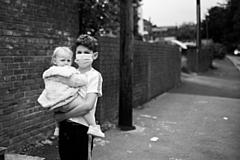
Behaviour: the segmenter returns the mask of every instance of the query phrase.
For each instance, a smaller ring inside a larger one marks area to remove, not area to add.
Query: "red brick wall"
[[[133,77],[134,85],[133,94],[134,92],[133,101],[134,107],[138,106],[147,101],[150,99],[150,94],[149,90],[150,84],[150,77],[149,79],[150,74],[149,70],[150,68],[149,64],[150,65],[149,61],[151,53],[150,49],[149,44],[143,42],[135,41],[134,44],[134,63],[133,67],[134,69],[133,73],[134,73]]]
[[[212,50],[209,48],[202,48],[201,51],[201,55],[199,61],[200,66],[198,72],[203,72],[208,70],[210,65],[211,65],[212,61]]]
[[[201,52],[200,56],[197,52],[197,48],[195,47],[188,47],[187,52],[187,66],[190,71],[198,73],[200,72],[204,72],[204,71],[208,70],[208,69],[212,62],[212,50],[209,48],[203,48],[202,47]]]
[[[155,97],[173,88],[180,83],[181,59],[178,47],[156,43],[154,44],[136,41],[134,43],[133,86],[133,99],[134,107],[141,105]],[[99,99],[97,114],[97,118],[100,122],[104,122],[107,120],[116,118],[118,116],[119,100],[119,40],[115,38],[103,37],[99,37],[99,56],[98,60],[94,64],[97,69],[102,73],[103,79],[103,97]]]
[[[119,51],[120,53],[119,46],[119,40],[115,38],[103,37],[98,38],[99,44],[99,55],[98,59],[94,62],[94,67],[96,67],[101,73],[103,77],[103,97],[100,98],[98,104],[96,116],[99,122],[101,123],[106,121],[111,120],[116,118],[118,114],[119,96]]]
[[[176,86],[180,81],[180,71],[181,65],[180,54],[178,48],[176,47],[159,43],[153,43],[135,42],[134,61],[134,103],[135,107],[144,103],[164,92]]]
[[[150,98],[156,97],[156,96],[173,88],[177,85],[178,85],[180,81],[181,63],[181,59],[178,47],[167,45],[162,44],[162,45],[155,44],[151,44],[150,47],[151,53],[152,53],[150,57],[150,86]]]
[[[35,0],[31,1],[27,0],[0,0],[0,85],[0,146],[8,147],[8,151],[17,150],[21,147],[38,139],[44,136],[44,134],[52,130],[54,128],[52,115],[44,111],[37,103],[37,99],[43,88],[43,82],[41,77],[44,70],[49,67],[50,58],[53,48],[59,45],[71,45],[78,32],[78,15],[77,0],[67,1],[69,0],[57,0],[53,1],[49,0]]]

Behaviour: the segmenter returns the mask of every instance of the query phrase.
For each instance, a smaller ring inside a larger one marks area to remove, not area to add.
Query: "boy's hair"
[[[93,51],[94,52],[98,51],[97,50],[97,46],[98,46],[97,40],[93,37],[89,35],[85,34],[83,34],[79,36],[76,41],[76,46],[82,45],[83,46]]]
[[[73,57],[73,53],[71,49],[67,47],[56,47],[53,52],[51,59],[51,63],[53,66],[53,62],[54,60],[57,56],[60,50],[64,50],[63,51],[68,53],[72,56],[70,57]]]

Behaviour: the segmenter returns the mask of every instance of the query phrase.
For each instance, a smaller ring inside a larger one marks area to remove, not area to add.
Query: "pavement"
[[[115,127],[105,132],[105,138],[101,139],[95,138],[92,160],[240,160],[240,151],[239,153],[240,144],[240,72],[232,61],[228,57],[223,60],[215,60],[212,65],[218,69],[209,70],[203,73],[197,74],[182,74],[182,84],[179,86],[159,96],[133,111],[133,124],[137,129],[128,131],[122,131]],[[57,142],[49,142],[23,156],[31,156],[28,160],[35,160],[30,158],[41,158],[47,160],[59,160],[57,146]]]
[[[233,56],[227,55],[227,58],[231,60],[237,69],[240,71],[240,56]]]

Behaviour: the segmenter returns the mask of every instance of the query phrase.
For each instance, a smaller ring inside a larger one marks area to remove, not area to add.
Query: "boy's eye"
[[[86,51],[84,52],[78,51],[77,54],[90,54],[90,52]]]

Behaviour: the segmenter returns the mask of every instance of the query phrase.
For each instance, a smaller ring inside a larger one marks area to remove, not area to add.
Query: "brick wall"
[[[114,119],[118,116],[119,95],[119,51],[120,53],[119,44],[119,39],[106,37],[101,37],[98,39],[99,43],[99,55],[98,59],[94,62],[94,67],[100,71],[103,77],[103,97],[100,98],[98,103],[97,112],[97,116],[96,114],[97,120],[101,123],[110,120]]]
[[[133,84],[133,101],[134,107],[141,105],[155,97],[173,88],[180,83],[181,59],[178,47],[158,43],[152,44],[138,41],[134,41],[134,45]],[[118,116],[119,100],[119,40],[115,38],[103,37],[99,37],[99,56],[98,60],[94,64],[97,69],[101,72],[104,80],[103,83],[103,97],[99,99],[97,114],[97,118],[100,122],[104,122],[107,120],[116,118]]]
[[[180,54],[178,48],[173,46],[164,44],[158,43],[151,44],[142,42],[135,42],[134,61],[134,103],[135,107],[144,103],[164,92],[176,86],[180,81],[180,73],[181,65]]]
[[[212,63],[212,50],[209,48],[202,48],[201,51],[201,55],[199,61],[200,67],[198,71],[199,72],[203,72],[209,69],[209,67]]]
[[[195,47],[188,47],[187,52],[187,66],[190,71],[198,73],[200,72],[204,72],[204,71],[208,70],[208,69],[212,62],[212,50],[209,48],[204,47],[204,48],[201,49],[201,53],[200,56],[197,52],[197,48]]]
[[[53,48],[59,45],[71,45],[78,32],[78,15],[77,0],[67,1],[69,0],[57,0],[53,1],[49,0],[0,0],[0,85],[0,146],[4,146],[8,147],[8,151],[17,150],[21,147],[38,139],[44,136],[44,134],[52,130],[53,126],[53,120],[52,115],[43,110],[37,103],[36,101],[43,87],[43,82],[41,77],[44,70],[49,67],[50,58]]]

